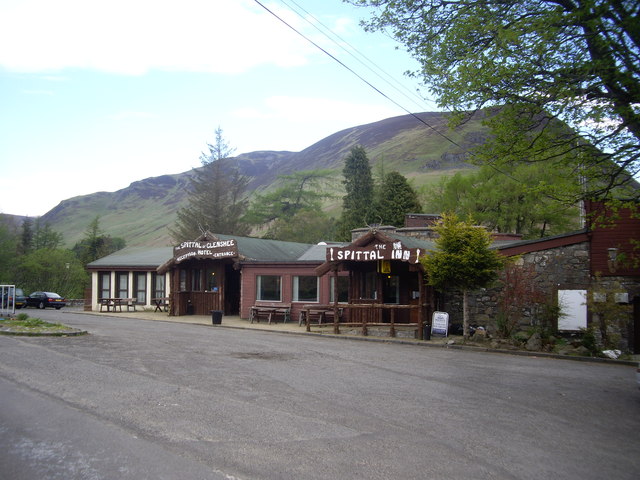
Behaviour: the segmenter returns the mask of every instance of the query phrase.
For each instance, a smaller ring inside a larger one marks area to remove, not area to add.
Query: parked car
[[[34,292],[29,295],[26,300],[26,305],[36,307],[42,309],[48,307],[52,307],[58,309],[64,307],[66,303],[64,298],[56,293],[50,292],[37,291],[39,292]]]
[[[26,305],[26,298],[22,289],[20,288],[15,288],[15,293],[13,287],[11,287],[6,290],[2,299],[2,308],[10,308],[15,297],[15,308],[19,309]]]

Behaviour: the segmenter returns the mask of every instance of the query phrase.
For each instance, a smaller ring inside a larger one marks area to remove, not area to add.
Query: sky
[[[370,16],[372,10],[348,6],[340,0],[105,0],[0,0],[0,213],[37,217],[48,212],[63,200],[100,191],[116,191],[145,178],[184,172],[200,165],[200,156],[215,139],[215,130],[221,127],[224,138],[237,154],[261,150],[299,151],[331,134],[347,128],[413,112],[438,110],[435,104],[425,99],[419,83],[403,73],[419,67],[397,42],[382,33],[366,33],[358,22]]]

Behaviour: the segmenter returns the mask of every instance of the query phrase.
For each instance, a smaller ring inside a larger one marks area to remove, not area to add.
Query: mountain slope
[[[235,159],[241,172],[250,178],[249,190],[253,192],[269,188],[279,175],[292,173],[299,170],[330,169],[341,171],[345,158],[354,145],[363,145],[373,165],[383,161],[385,171],[395,170],[412,179],[417,186],[431,182],[443,175],[468,167],[465,163],[465,149],[483,140],[482,129],[479,119],[474,119],[455,131],[448,130],[444,113],[422,113],[417,115],[424,123],[409,114],[343,130],[329,136],[299,152],[258,151],[239,155]],[[167,226],[174,225],[177,209],[186,204],[189,185],[193,170],[179,174],[153,177],[131,183],[129,187],[113,192],[99,192],[65,200],[42,217],[53,229],[63,234],[66,246],[72,246],[83,237],[87,226],[98,215],[101,229],[111,236],[124,238],[128,245],[162,246],[171,244]]]

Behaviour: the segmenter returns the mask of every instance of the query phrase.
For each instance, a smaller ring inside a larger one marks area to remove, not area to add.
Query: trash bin
[[[430,340],[431,336],[431,325],[424,325],[423,330],[423,340]]]
[[[212,310],[211,312],[212,318],[212,323],[213,325],[217,325],[221,324],[222,320],[223,311],[216,310]]]

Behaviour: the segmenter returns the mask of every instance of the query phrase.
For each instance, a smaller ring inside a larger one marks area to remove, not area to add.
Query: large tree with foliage
[[[100,226],[100,217],[96,216],[90,223],[85,231],[84,237],[78,242],[74,246],[72,250],[83,265],[110,254],[125,247],[126,243],[124,239],[107,235],[103,232]]]
[[[351,229],[363,227],[370,223],[377,223],[378,219],[373,209],[374,197],[374,183],[370,164],[366,152],[362,146],[354,146],[345,160],[345,164],[343,169],[344,183],[346,193],[343,199],[343,210],[339,223],[337,235],[339,240],[351,240]]]
[[[373,19],[365,25],[369,29],[390,31],[420,63],[420,70],[414,73],[433,93],[441,107],[467,113],[484,107],[495,107],[487,118],[492,134],[488,142],[476,156],[477,160],[497,165],[518,161],[544,161],[551,170],[556,165],[571,166],[575,176],[586,179],[581,188],[564,192],[566,196],[595,195],[603,196],[625,184],[640,170],[640,99],[640,4],[636,1],[620,0],[435,0],[427,2],[408,0],[346,0],[356,5],[377,7]]]
[[[381,182],[376,189],[376,212],[380,218],[380,223],[384,225],[392,225],[398,227],[403,227],[407,213],[420,213],[422,209],[417,193],[410,184],[406,177],[405,177],[395,170],[384,175]]]
[[[16,252],[18,245],[18,236],[10,227],[10,225],[0,221],[0,284],[11,284],[16,281],[11,277],[15,269],[16,259]]]
[[[471,216],[492,231],[521,234],[526,238],[537,238],[560,233],[579,228],[580,220],[580,213],[577,207],[560,202],[549,195],[552,189],[560,191],[573,181],[569,176],[557,171],[545,169],[543,165],[521,165],[516,167],[512,166],[500,172],[488,166],[482,166],[479,170],[472,172],[459,172],[451,177],[444,177],[436,184],[427,189],[425,193],[427,210],[435,212],[453,212],[462,217]],[[538,188],[541,184],[545,185],[544,189]]]
[[[436,226],[436,232],[438,236],[435,241],[437,249],[430,252],[419,259],[424,268],[427,282],[439,291],[445,291],[450,289],[459,290],[463,293],[463,334],[466,339],[469,335],[469,326],[468,299],[470,291],[488,286],[497,280],[499,271],[504,265],[504,258],[496,251],[489,248],[492,242],[490,234],[483,228],[475,226],[471,220],[464,221],[459,219],[455,214],[443,214],[442,221]]]
[[[53,248],[40,248],[20,257],[18,269],[15,276],[17,284],[23,288],[26,294],[39,290],[52,291],[68,298],[84,298],[84,289],[88,284],[89,277],[83,265],[73,252],[67,249]]]
[[[282,175],[278,177],[279,186],[263,194],[259,194],[254,197],[245,215],[243,220],[249,224],[266,229],[263,238],[312,243],[329,238],[333,224],[331,220],[326,213],[322,211],[322,202],[331,195],[325,193],[328,185],[334,181],[334,172],[330,170],[311,170],[295,172],[289,175]]]
[[[202,166],[194,170],[191,179],[191,189],[188,199],[188,205],[178,211],[176,224],[170,231],[172,238],[177,242],[187,239],[194,239],[200,236],[205,229],[215,233],[245,235],[249,232],[248,226],[240,221],[247,207],[247,200],[245,196],[245,191],[249,181],[247,177],[241,174],[234,159],[230,158],[234,151],[224,139],[222,130],[219,126],[215,132],[215,144],[208,144],[208,153],[202,153],[200,159]]]

